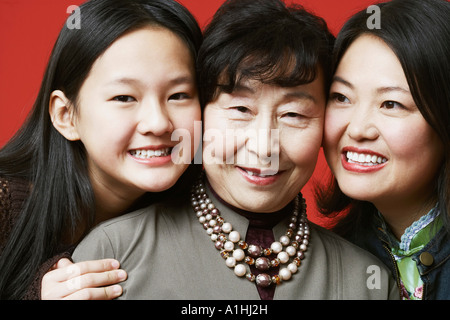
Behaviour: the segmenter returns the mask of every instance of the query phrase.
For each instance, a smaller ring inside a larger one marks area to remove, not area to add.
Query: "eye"
[[[127,103],[136,101],[136,99],[131,96],[125,95],[118,95],[120,96],[115,96],[112,100],[120,102]]]
[[[303,115],[293,112],[290,112],[286,113],[282,116],[289,118],[301,118],[302,116]]]
[[[250,109],[246,107],[242,106],[235,106],[237,107],[233,107],[231,108],[242,113],[249,113],[250,111]]]
[[[228,119],[241,121],[242,120],[248,120],[252,119],[253,115],[252,111],[249,107],[241,106],[226,106],[227,114]]]
[[[288,111],[283,113],[280,115],[280,121],[286,125],[299,128],[302,127],[308,123],[308,117],[301,113],[292,111]]]
[[[333,93],[330,95],[330,99],[339,103],[349,103],[350,101],[346,96],[339,93]]]
[[[170,100],[180,100],[189,99],[190,97],[187,93],[181,92],[180,93],[176,93],[170,96],[169,99]]]
[[[403,110],[404,106],[403,105],[397,102],[393,101],[384,101],[381,106],[382,108],[391,109],[402,108]]]

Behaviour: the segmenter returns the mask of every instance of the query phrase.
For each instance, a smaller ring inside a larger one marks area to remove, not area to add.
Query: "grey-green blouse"
[[[180,203],[168,202],[151,206],[108,221],[98,226],[79,244],[73,255],[74,262],[106,258],[114,258],[121,262],[121,266],[128,274],[128,278],[122,285],[124,291],[120,299],[196,299],[245,300],[260,299],[255,284],[244,278],[240,278],[229,268],[198,220],[188,201]],[[278,285],[276,289],[274,299],[399,299],[398,289],[389,272],[378,259],[327,230],[310,223],[310,243],[300,266],[291,279]],[[245,236],[248,224],[248,220],[217,201],[209,191],[208,196],[212,199],[224,219],[232,224],[234,230]],[[286,232],[288,222],[282,221],[273,229],[276,240]]]

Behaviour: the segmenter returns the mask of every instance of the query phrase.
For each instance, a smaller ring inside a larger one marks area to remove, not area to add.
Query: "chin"
[[[347,196],[353,199],[361,201],[367,201],[372,202],[370,201],[374,198],[374,194],[370,192],[364,192],[364,190],[368,188],[362,187],[358,188],[357,186],[354,186],[350,188],[342,188],[341,186],[341,191]]]
[[[161,180],[160,177],[153,178],[149,178],[146,182],[146,183],[142,184],[142,189],[146,191],[147,192],[161,192],[166,190],[174,186],[177,181],[178,177],[178,176],[172,179],[167,179]]]
[[[284,204],[277,204],[274,202],[278,199],[274,198],[266,198],[258,200],[257,197],[252,197],[250,194],[250,196],[246,198],[239,202],[239,207],[244,210],[257,213],[269,213],[277,211],[285,207],[289,202],[283,205]],[[253,201],[249,203],[249,199],[252,199]]]

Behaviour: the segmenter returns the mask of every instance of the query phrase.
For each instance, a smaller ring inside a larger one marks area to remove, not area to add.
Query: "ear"
[[[66,139],[71,141],[75,141],[80,139],[73,120],[73,107],[70,101],[61,90],[56,90],[51,93],[49,107],[49,112],[53,125],[57,131],[61,133]]]

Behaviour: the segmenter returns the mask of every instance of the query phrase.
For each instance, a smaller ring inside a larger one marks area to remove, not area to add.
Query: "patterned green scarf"
[[[423,249],[436,234],[442,226],[442,222],[436,206],[405,230],[399,242],[390,231],[380,213],[381,223],[381,227],[385,233],[389,238],[391,245],[391,251],[395,258],[398,267],[402,288],[402,295],[404,299],[421,300],[423,291],[423,283],[418,270],[416,263],[412,258],[413,255]]]

